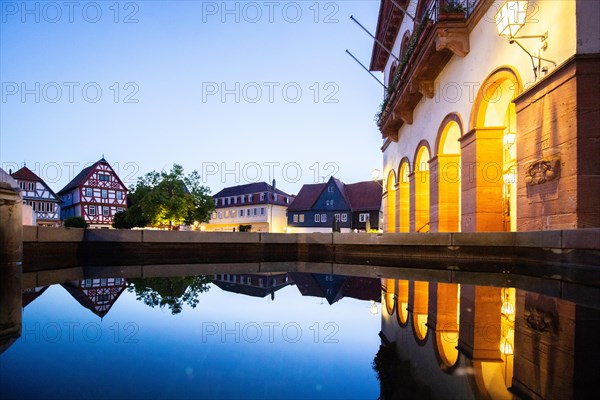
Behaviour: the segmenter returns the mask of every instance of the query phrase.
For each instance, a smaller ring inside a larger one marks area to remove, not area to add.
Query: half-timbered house
[[[25,166],[10,175],[18,182],[21,191],[21,195],[23,199],[23,203],[32,208],[34,213],[35,220],[39,226],[56,226],[60,225],[60,205],[61,201],[58,195],[37,175],[27,167]]]
[[[73,216],[82,216],[92,228],[106,228],[111,226],[116,212],[127,210],[127,188],[107,161],[103,158],[92,165],[84,169],[58,193],[63,202],[61,213],[63,219]]]

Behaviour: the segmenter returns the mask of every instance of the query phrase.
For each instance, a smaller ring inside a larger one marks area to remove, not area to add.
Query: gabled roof
[[[15,179],[22,180],[36,181],[39,182],[43,182],[43,180],[28,168],[25,166],[10,175]]]
[[[288,211],[307,211],[311,209],[319,198],[321,194],[332,180],[336,184],[342,196],[353,212],[354,211],[378,210],[381,206],[382,186],[382,181],[367,181],[350,184],[345,184],[339,180],[332,177],[327,183],[313,184],[308,184],[303,186],[293,202],[288,206]]]
[[[290,195],[270,185],[265,182],[257,182],[248,184],[229,187],[223,189],[214,195],[213,194],[213,198],[216,198],[242,195],[263,192],[267,192],[276,193],[285,196],[290,196]]]
[[[311,208],[317,200],[327,184],[325,183],[318,184],[309,184],[303,185],[300,191],[297,195],[293,202],[288,206],[288,211],[301,211],[310,210]]]
[[[58,193],[59,195],[67,192],[75,188],[80,186],[84,183],[99,164],[107,164],[112,171],[112,168],[108,162],[103,158],[101,159],[90,166],[85,168],[78,174],[62,189]],[[125,188],[126,187],[115,172],[115,176],[121,185]]]
[[[102,318],[107,314],[125,289],[125,285],[116,288],[120,289],[117,294],[111,299],[110,303],[106,304],[106,308],[99,310],[93,302],[83,290],[79,285],[79,281],[69,281],[62,284],[61,285],[67,292],[85,308],[91,311],[96,315]],[[100,289],[98,288],[92,288],[95,289]]]
[[[346,185],[346,191],[353,211],[379,210],[381,206],[382,190],[382,180],[378,181],[365,181]]]
[[[45,183],[46,182],[27,167],[25,166],[20,169],[11,175],[14,179],[19,180],[33,181],[42,183],[47,190],[58,200],[60,200],[58,195]]]

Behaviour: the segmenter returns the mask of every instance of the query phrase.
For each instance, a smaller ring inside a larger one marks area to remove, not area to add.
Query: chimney
[[[276,181],[274,178],[272,181],[272,186],[274,190],[276,186]]]

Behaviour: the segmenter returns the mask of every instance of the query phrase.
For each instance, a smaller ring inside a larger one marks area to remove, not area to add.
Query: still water
[[[263,399],[528,398],[577,398],[595,383],[600,353],[596,338],[600,319],[598,291],[580,288],[586,301],[578,302],[551,295],[557,283],[540,281],[508,285],[505,279],[484,276],[485,284],[474,284],[481,276],[460,282],[436,279],[436,274],[406,274],[398,270],[386,273],[375,267],[350,268],[348,276],[329,272],[288,272],[303,269],[288,265],[285,272],[257,272],[254,267],[229,266],[219,270],[219,266],[183,268],[187,274],[169,274],[170,266],[160,266],[141,272],[140,267],[80,268],[25,274],[16,280],[4,279],[2,288],[3,333],[21,323],[21,331],[12,343],[4,336],[0,358],[0,398],[142,398]]]

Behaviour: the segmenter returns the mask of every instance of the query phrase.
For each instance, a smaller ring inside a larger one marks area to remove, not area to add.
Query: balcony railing
[[[394,136],[393,130],[398,128],[405,122],[412,123],[412,111],[423,95],[433,97],[433,81],[449,60],[453,53],[464,57],[468,52],[468,37],[467,22],[477,8],[484,0],[433,0],[422,14],[420,22],[416,23],[407,47],[402,55],[394,74],[390,79],[383,101],[378,112],[375,117],[384,137]],[[456,36],[458,43],[448,43],[447,39],[439,40],[438,36],[450,37],[451,34]],[[390,114],[396,114],[398,121],[390,125]],[[464,44],[466,39],[466,49]]]

